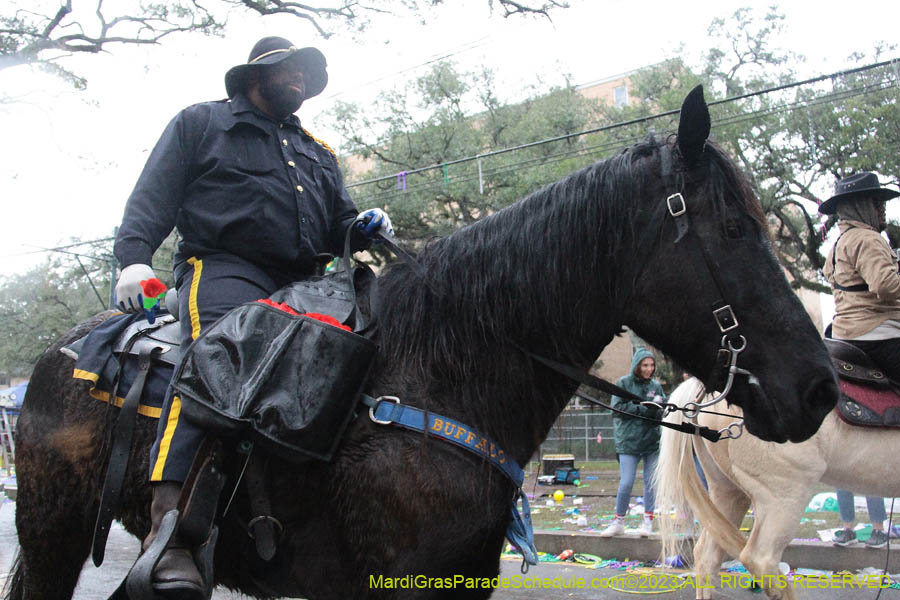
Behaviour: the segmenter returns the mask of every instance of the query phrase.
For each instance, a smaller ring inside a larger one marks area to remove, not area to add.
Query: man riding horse
[[[321,93],[327,82],[325,56],[315,47],[297,48],[281,37],[265,37],[255,44],[246,63],[231,68],[224,77],[229,100],[199,103],[184,109],[170,122],[152,152],[127,203],[115,244],[115,254],[123,270],[116,287],[117,305],[127,313],[144,309],[141,282],[155,278],[151,263],[153,253],[175,226],[182,237],[174,262],[183,349],[215,320],[239,305],[267,297],[286,284],[311,277],[321,270],[324,256],[342,254],[346,230],[357,223],[351,238],[351,250],[361,250],[377,232],[392,234],[390,219],[378,208],[359,215],[344,186],[340,168],[332,150],[303,129],[295,113],[305,100]],[[176,507],[192,461],[206,433],[181,416],[181,400],[169,387],[150,461],[150,480],[153,487],[152,528],[144,543],[145,550],[156,536],[163,516]],[[155,591],[173,597],[204,598],[206,588],[187,543],[176,533],[152,574]]]

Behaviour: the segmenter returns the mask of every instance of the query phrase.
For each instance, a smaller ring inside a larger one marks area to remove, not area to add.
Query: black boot
[[[203,600],[206,596],[203,579],[197,567],[189,544],[184,542],[176,529],[167,547],[152,573],[152,586],[155,592],[164,597],[179,600]],[[163,516],[169,511],[177,508],[182,489],[180,483],[163,482],[153,484],[153,495],[151,507],[151,530],[142,545],[145,552],[157,535]]]

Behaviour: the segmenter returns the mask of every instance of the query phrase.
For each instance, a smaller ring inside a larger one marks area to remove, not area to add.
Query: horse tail
[[[21,553],[17,551],[10,569],[10,573],[2,590],[2,598],[5,600],[24,600],[24,566],[21,560]]]
[[[655,482],[657,493],[656,505],[662,509],[675,508],[672,519],[663,514],[659,522],[662,545],[663,560],[682,553],[687,539],[686,533],[694,531],[694,517],[713,534],[716,542],[730,555],[739,556],[747,540],[712,502],[698,475],[694,459],[694,437],[663,427],[660,448],[660,455],[655,475]],[[678,386],[669,399],[671,403],[681,406],[701,396],[704,390],[703,385],[694,377]],[[666,417],[666,421],[679,423],[685,420],[682,412],[675,412]]]

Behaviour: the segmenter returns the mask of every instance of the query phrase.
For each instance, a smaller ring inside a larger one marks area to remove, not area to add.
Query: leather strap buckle
[[[383,401],[389,401],[399,405],[400,401],[398,397],[392,396],[381,396],[375,399],[375,405],[370,406],[369,413],[370,419],[377,424],[388,425],[393,422],[390,420],[379,419],[376,415],[376,411],[380,406]]]
[[[738,328],[739,324],[730,304],[728,304],[720,308],[713,310],[713,315],[721,332],[726,333]]]
[[[673,217],[678,217],[686,213],[686,204],[681,193],[675,193],[667,197],[667,206],[670,213]]]

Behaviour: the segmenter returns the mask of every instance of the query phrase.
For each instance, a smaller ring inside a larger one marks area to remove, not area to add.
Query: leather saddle
[[[890,380],[868,355],[855,345],[842,340],[825,338],[825,344],[839,378],[841,393],[836,409],[842,420],[853,425],[873,427],[900,427],[900,383]]]
[[[154,359],[175,367],[179,363],[181,355],[180,338],[180,326],[175,315],[164,313],[156,318],[154,323],[150,324],[147,320],[137,321],[131,324],[119,334],[112,347],[112,351],[117,355],[125,354],[139,356],[142,351],[156,349]],[[61,348],[62,353],[76,360],[82,354],[87,335]]]
[[[363,320],[359,312],[356,295],[366,295],[376,276],[368,266],[360,265],[352,269],[353,287],[349,286],[348,277],[345,271],[331,272],[293,283],[275,292],[270,299],[276,302],[286,303],[300,313],[315,313],[328,315],[356,330],[362,329]],[[152,324],[143,319],[133,323],[123,330],[111,348],[116,355],[128,354],[136,357],[145,351],[155,350],[154,360],[176,367],[180,362],[182,354],[180,326],[178,316],[164,312]],[[87,335],[62,348],[62,352],[77,360]]]

